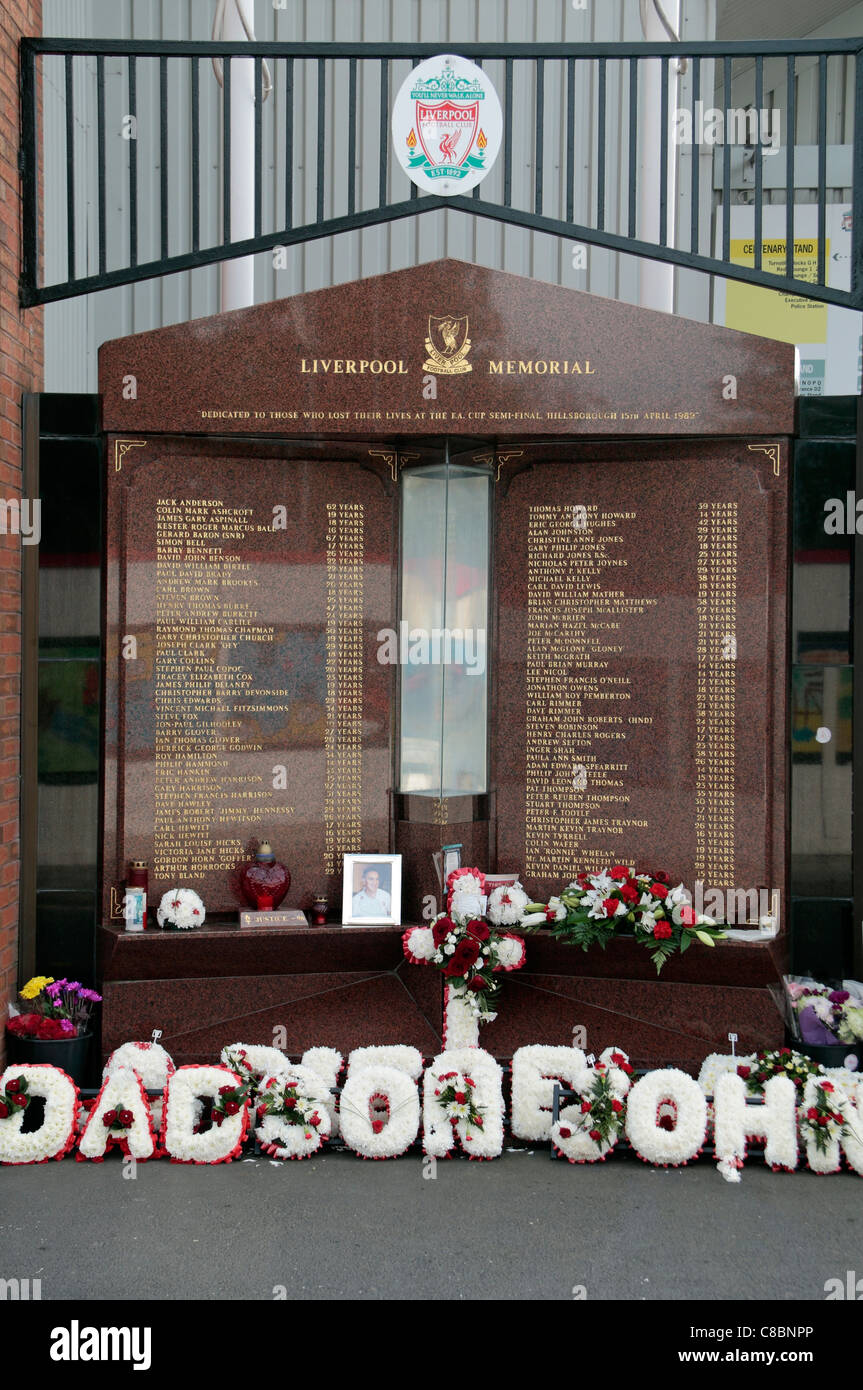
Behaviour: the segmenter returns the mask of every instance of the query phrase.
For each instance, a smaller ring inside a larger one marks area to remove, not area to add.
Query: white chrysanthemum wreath
[[[197,893],[190,889],[174,888],[164,894],[157,910],[157,921],[160,928],[184,931],[193,929],[202,925],[206,916],[204,905]]]
[[[625,1127],[626,1134],[637,1154],[643,1161],[658,1166],[682,1166],[700,1154],[705,1142],[708,1116],[706,1097],[696,1080],[678,1069],[668,1068],[649,1073],[634,1084],[627,1099]]]
[[[319,1076],[309,1068],[298,1064],[261,1078],[256,1108],[256,1136],[264,1152],[277,1159],[303,1159],[316,1152],[331,1132],[330,1117],[326,1102],[326,1089]]]
[[[227,1067],[215,1065],[189,1065],[178,1068],[168,1082],[164,1105],[162,1143],[174,1162],[212,1164],[230,1161],[240,1153],[249,1125],[249,1105],[246,1088],[241,1078]],[[202,1131],[199,1122],[201,1096],[213,1101],[213,1122],[210,1129]]]
[[[417,1137],[420,1121],[419,1095],[415,1079],[397,1066],[371,1063],[356,1068],[352,1064],[340,1098],[339,1113],[342,1138],[348,1147],[365,1159],[385,1159],[404,1154]]]
[[[765,1140],[765,1161],[775,1170],[782,1169],[795,1170],[798,1160],[797,1114],[796,1106],[797,1092],[793,1082],[787,1076],[775,1075],[763,1085],[763,1103],[747,1105],[747,1088],[742,1078],[735,1073],[727,1072],[717,1078],[714,1097],[714,1148],[718,1171],[730,1182],[740,1181],[739,1172],[746,1158],[747,1139],[758,1138]]]
[[[585,1060],[573,1077],[572,1088],[579,1096],[578,1103],[565,1106],[560,1110],[558,1120],[549,1130],[553,1147],[571,1162],[583,1163],[604,1160],[615,1146],[624,1130],[626,1099],[630,1088],[633,1069],[626,1054],[617,1048],[608,1047],[592,1067]]]
[[[108,1073],[88,1117],[79,1141],[77,1159],[102,1162],[109,1147],[116,1146],[123,1153],[141,1162],[161,1156],[148,1100],[140,1077],[129,1068],[115,1068]]]
[[[78,1087],[65,1072],[48,1063],[10,1064],[0,1079],[0,1164],[13,1165],[36,1163],[62,1159],[74,1146],[80,1107]],[[26,1110],[34,1097],[44,1100],[43,1120],[39,1128],[31,1132],[22,1133]],[[24,1098],[26,1103],[14,1100],[15,1096]]]
[[[435,1058],[424,1077],[423,1122],[423,1148],[432,1157],[447,1157],[453,1152],[458,1142],[471,1159],[490,1159],[499,1156],[503,1148],[503,1119],[502,1068],[491,1055],[477,1047],[450,1048]],[[454,1085],[458,1086],[457,1095],[466,1097],[464,1101],[455,1099],[455,1108],[450,1094]]]

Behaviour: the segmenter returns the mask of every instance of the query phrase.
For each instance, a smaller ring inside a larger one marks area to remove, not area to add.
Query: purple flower
[[[828,996],[829,1001],[834,1004],[839,1005],[845,1003],[850,997],[849,992],[844,990],[837,990],[831,992]]]
[[[63,1019],[60,1024],[61,1030],[65,1033],[75,1033],[75,1025],[68,1019]]]

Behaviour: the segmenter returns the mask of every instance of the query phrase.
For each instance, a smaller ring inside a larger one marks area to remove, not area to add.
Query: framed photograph
[[[344,855],[343,876],[343,897],[342,926],[369,925],[401,925],[401,854],[364,854],[358,853]]]

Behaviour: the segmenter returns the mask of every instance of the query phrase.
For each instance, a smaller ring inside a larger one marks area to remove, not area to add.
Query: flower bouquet
[[[181,888],[170,889],[163,895],[157,913],[157,921],[160,928],[182,931],[191,930],[203,924],[206,914],[203,902],[193,890]]]
[[[554,937],[587,950],[593,945],[604,947],[614,936],[627,933],[650,952],[658,974],[667,959],[674,953],[683,953],[696,941],[711,947],[724,936],[722,926],[709,916],[697,914],[692,905],[691,895],[682,883],[672,888],[668,874],[661,871],[636,873],[627,866],[618,865],[597,874],[579,873],[566,889],[546,903],[528,903],[520,920],[521,929],[527,932],[548,927]]]
[[[793,1082],[801,1097],[810,1078],[823,1076],[824,1070],[821,1064],[803,1053],[785,1047],[781,1049],[763,1050],[739,1063],[736,1069],[737,1073],[746,1083],[747,1092],[754,1097],[762,1098],[765,1084],[775,1076],[785,1076]]]
[[[11,1005],[6,1023],[7,1056],[11,1063],[48,1062],[61,1068],[79,1084],[83,1084],[91,1040],[90,1025],[93,1006],[102,1000],[100,994],[76,982],[37,975],[21,988],[18,1005]]]
[[[834,988],[809,977],[785,976],[784,981],[788,1006],[789,1027],[793,1039],[818,1060],[842,1062],[856,1070],[860,1061],[860,1049],[863,1042],[863,984],[856,981],[843,981],[841,987]],[[843,1055],[824,1052],[827,1048],[840,1049]]]
[[[35,1038],[43,1041],[76,1039],[88,1034],[93,1005],[101,1001],[100,995],[76,982],[70,982],[64,978],[56,982],[52,977],[37,976],[31,979],[20,991],[19,1006],[12,1006],[6,1026],[9,1033],[17,1037]]]

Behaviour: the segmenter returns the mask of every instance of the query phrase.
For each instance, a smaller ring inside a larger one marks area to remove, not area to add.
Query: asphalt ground
[[[377,1163],[339,1151],[294,1163],[259,1157],[211,1167],[173,1164],[165,1159],[137,1166],[135,1178],[125,1178],[122,1158],[114,1153],[102,1164],[65,1161],[0,1169],[0,1279],[40,1280],[41,1300],[531,1300],[656,1302],[681,1300],[825,1301],[828,1280],[860,1277],[863,1298],[863,1179],[853,1174],[772,1173],[759,1157],[746,1163],[741,1184],[727,1184],[707,1158],[681,1169],[653,1169],[625,1153],[593,1166],[549,1160],[547,1148],[512,1150],[490,1163],[457,1158],[431,1166],[420,1154]]]

